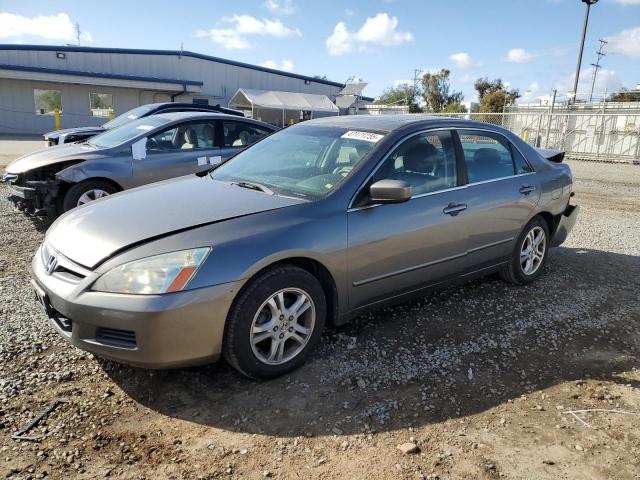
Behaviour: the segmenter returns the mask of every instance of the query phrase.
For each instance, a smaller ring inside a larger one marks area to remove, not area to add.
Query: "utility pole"
[[[598,72],[601,67],[600,62],[601,58],[607,55],[603,51],[604,46],[608,43],[606,40],[600,39],[599,38],[600,46],[597,52],[597,60],[595,64],[591,64],[594,68],[592,79],[592,83],[589,98],[589,102],[592,102],[593,93]]]
[[[75,27],[75,32],[77,41],[77,45],[80,46],[80,42],[81,32],[80,26],[78,22],[76,22]]]
[[[420,74],[421,76],[422,70],[420,69],[414,69],[413,85],[412,92],[412,98],[407,100],[407,104],[410,108],[411,104],[411,101],[415,99],[418,89],[418,81]]]
[[[590,9],[591,5],[596,4],[598,0],[581,0],[581,2],[585,4],[585,13],[582,33],[578,59],[573,91],[572,94],[573,101],[569,100],[569,103],[574,103],[576,99],[579,79],[584,46],[588,24]]]

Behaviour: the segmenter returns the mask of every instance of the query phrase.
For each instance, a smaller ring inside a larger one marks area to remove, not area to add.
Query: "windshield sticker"
[[[153,129],[155,127],[148,125],[140,125],[137,127],[135,127],[139,130],[148,131]]]
[[[344,134],[340,137],[343,138],[361,140],[374,143],[378,142],[379,140],[383,138],[383,135],[369,132],[357,131],[349,131]]]

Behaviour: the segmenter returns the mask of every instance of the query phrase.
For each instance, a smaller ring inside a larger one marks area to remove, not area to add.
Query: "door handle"
[[[450,202],[448,206],[443,209],[443,213],[446,214],[450,215],[455,216],[462,211],[467,209],[467,205],[465,204]]]
[[[535,186],[529,185],[523,185],[519,190],[520,193],[524,195],[527,195],[534,191],[536,188]]]

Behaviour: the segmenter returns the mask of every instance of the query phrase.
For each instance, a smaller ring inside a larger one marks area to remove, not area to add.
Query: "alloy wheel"
[[[78,199],[77,206],[83,205],[87,203],[109,195],[109,193],[104,190],[100,189],[91,189],[82,194]]]
[[[520,254],[520,264],[522,271],[525,275],[533,275],[539,268],[543,261],[546,250],[546,235],[544,229],[539,226],[535,226],[528,232],[523,241]]]
[[[250,334],[251,348],[257,359],[263,363],[270,365],[278,365],[288,362],[302,352],[312,336],[316,319],[316,309],[310,295],[301,289],[293,288],[287,288],[278,291],[267,299],[259,308],[253,319]]]

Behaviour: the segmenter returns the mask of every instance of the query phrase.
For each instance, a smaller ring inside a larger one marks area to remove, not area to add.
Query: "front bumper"
[[[36,195],[36,189],[34,188],[17,186],[10,183],[8,184],[9,192],[9,197],[16,197],[20,199],[27,200],[31,200],[35,199]]]
[[[561,216],[559,222],[551,239],[551,247],[556,247],[564,243],[575,224],[577,219],[580,208],[579,206],[569,204]]]
[[[86,287],[96,279],[90,276],[78,282],[66,272],[47,274],[44,267],[40,249],[32,262],[33,286],[38,300],[42,303],[50,325],[66,340],[77,347],[105,358],[145,368],[173,368],[214,362],[220,357],[226,316],[241,282],[234,282],[198,289],[162,295],[132,295],[114,294],[90,291]]]

